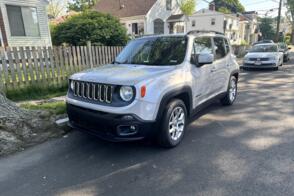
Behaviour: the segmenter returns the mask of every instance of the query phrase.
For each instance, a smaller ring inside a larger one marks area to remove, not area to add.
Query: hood
[[[249,53],[244,57],[249,58],[267,58],[276,57],[277,55],[277,53],[275,52],[263,52],[265,53],[261,52],[256,52],[258,53]]]
[[[70,79],[92,82],[103,83],[107,84],[126,85],[135,85],[141,81],[155,77],[162,74],[166,72],[167,73],[177,68],[174,66],[156,66],[134,65],[122,65],[109,64],[92,69],[81,72],[73,75]]]

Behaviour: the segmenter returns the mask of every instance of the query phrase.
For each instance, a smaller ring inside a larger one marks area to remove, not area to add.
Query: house
[[[254,11],[249,11],[251,12],[244,12],[240,17],[240,22],[242,25],[240,26],[242,34],[242,40],[246,41],[248,44],[252,44],[258,41],[259,39],[259,34],[260,34],[258,22],[258,13]]]
[[[241,42],[239,30],[239,17],[235,14],[226,14],[219,12],[215,11],[213,7],[210,7],[210,9],[202,9],[198,11],[191,16],[189,18],[187,25],[187,29],[188,31],[197,30],[212,31],[216,31],[222,33],[223,33],[231,40],[231,44],[240,44]]]
[[[176,33],[180,33],[185,31],[184,21],[178,3],[177,5],[177,0],[101,0],[95,5],[94,9],[99,12],[108,13],[115,16],[119,18],[122,24],[126,27],[128,34],[132,35],[151,34],[167,34],[171,32]]]
[[[48,22],[48,18],[46,8],[48,4],[48,0],[0,0],[0,46],[8,46],[12,47],[17,46],[48,46],[52,45],[51,42],[50,32]]]

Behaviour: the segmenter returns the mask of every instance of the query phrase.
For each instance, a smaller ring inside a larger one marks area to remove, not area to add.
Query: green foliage
[[[240,12],[241,13],[245,11],[245,9],[243,5],[241,4],[239,0],[215,0],[213,1],[215,4],[217,12],[218,11],[225,13],[236,13]]]
[[[86,45],[87,41],[92,41],[90,42],[94,45],[121,46],[125,45],[128,39],[125,27],[123,27],[118,19],[108,14],[103,14],[98,12],[92,11],[88,11],[71,17],[66,21],[58,25],[52,29],[52,41],[54,45],[60,45],[66,43],[72,45]]]
[[[56,102],[47,102],[38,104],[28,103],[21,104],[20,107],[25,109],[32,110],[45,110],[51,112],[53,114],[58,115],[65,114],[66,112],[66,105],[64,101],[60,101]]]
[[[243,46],[248,46],[250,44],[244,40],[242,40],[240,45]]]
[[[286,35],[285,38],[285,43],[288,45],[292,44],[291,43],[291,35]]]
[[[230,11],[229,9],[224,7],[220,7],[218,10],[218,11],[223,13],[226,14],[230,14],[231,13],[231,9]]]
[[[71,0],[73,1],[69,2],[68,9],[73,11],[82,12],[89,10],[97,3],[97,0]]]
[[[6,93],[7,98],[11,100],[16,102],[19,101],[34,100],[47,99],[62,96],[66,95],[67,89],[68,89],[67,85],[63,85],[65,86],[57,87],[43,87],[33,86],[25,88],[21,88],[13,90],[8,90]]]
[[[265,39],[269,39],[274,40],[275,36],[275,30],[272,24],[274,23],[272,22],[274,22],[272,18],[261,18],[260,21],[260,30],[262,34],[264,40]]]
[[[192,15],[195,11],[195,7],[196,1],[194,0],[177,0],[178,4],[179,4],[180,8],[184,15],[188,16]]]

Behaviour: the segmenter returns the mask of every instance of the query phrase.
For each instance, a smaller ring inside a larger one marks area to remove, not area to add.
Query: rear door
[[[229,71],[230,55],[230,48],[228,42],[222,37],[214,37],[213,40],[215,59],[215,60],[213,64],[213,68],[211,77],[212,89],[212,94],[215,95],[221,93],[225,91],[227,87],[229,75]]]
[[[211,93],[211,82],[210,84],[211,76],[211,71],[213,67],[213,65],[211,64],[207,64],[200,67],[198,67],[195,65],[190,65],[193,67],[191,67],[193,78],[193,88],[194,104],[195,106],[205,102],[210,95]],[[195,56],[194,58],[198,58],[199,54],[210,53],[208,54],[213,54],[213,50],[212,39],[211,37],[198,37],[194,39],[192,55],[196,55]]]

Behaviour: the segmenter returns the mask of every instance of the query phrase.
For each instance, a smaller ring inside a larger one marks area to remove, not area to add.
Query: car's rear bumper
[[[69,126],[77,130],[91,134],[105,140],[116,142],[130,141],[141,140],[145,138],[152,137],[155,133],[156,127],[156,123],[151,121],[144,121],[133,115],[122,115],[106,113],[79,107],[71,104],[67,104],[67,111],[69,119]]]

